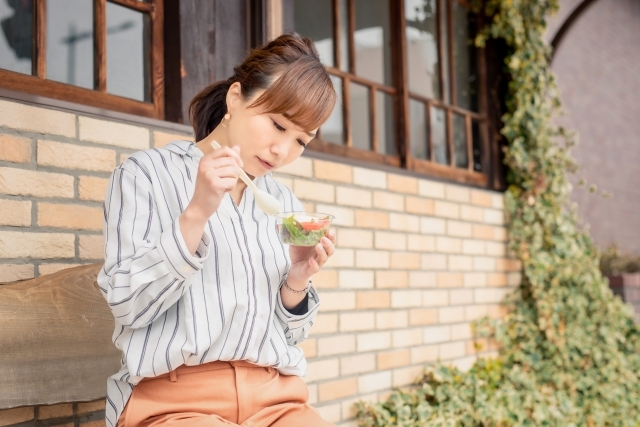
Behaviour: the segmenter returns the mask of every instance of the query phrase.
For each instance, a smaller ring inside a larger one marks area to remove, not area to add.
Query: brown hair
[[[195,133],[196,141],[203,139],[219,124],[227,111],[226,96],[231,85],[236,82],[240,83],[242,96],[248,100],[259,90],[266,90],[249,107],[262,106],[265,112],[281,114],[305,131],[316,129],[329,118],[336,101],[336,93],[328,73],[321,62],[313,41],[293,33],[282,35],[263,46],[252,50],[243,63],[235,67],[233,76],[226,80],[217,82],[207,87],[195,96],[190,105],[189,114]]]

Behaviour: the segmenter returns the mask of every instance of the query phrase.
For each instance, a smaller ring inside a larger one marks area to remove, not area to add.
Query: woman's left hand
[[[335,252],[335,231],[330,229],[326,236],[321,239],[320,243],[312,247],[298,246],[291,245],[289,249],[292,264],[289,272],[287,281],[290,287],[299,284],[304,288],[307,284],[312,275],[316,274],[320,269]]]

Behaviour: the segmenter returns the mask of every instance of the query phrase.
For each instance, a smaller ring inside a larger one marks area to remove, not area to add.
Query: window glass
[[[407,61],[407,71],[409,87],[409,91],[428,98],[441,99],[440,88],[440,74],[438,58],[436,0],[405,0],[406,37]]]
[[[446,111],[440,108],[432,107],[430,112],[431,120],[431,126],[430,131],[432,132],[433,146],[436,162],[442,164],[448,164],[447,153],[446,115]]]
[[[25,74],[32,74],[32,68],[33,36],[32,30],[33,12],[33,0],[4,0],[0,2],[0,68]]]
[[[453,46],[453,50],[455,69],[455,83],[456,99],[457,105],[469,110],[478,111],[477,96],[477,86],[478,82],[476,56],[477,50],[473,44],[473,37],[475,37],[476,25],[475,15],[470,13],[463,7],[459,5],[454,0],[452,8],[454,33]]]
[[[356,70],[357,75],[384,85],[392,86],[391,59],[390,8],[388,0],[355,0],[355,23],[356,27],[354,35]]]
[[[351,106],[350,117],[352,132],[352,143],[353,147],[365,150],[371,150],[371,133],[370,114],[369,87],[358,84],[350,83],[350,100]]]
[[[335,76],[330,76],[338,97],[332,113],[328,120],[321,126],[321,134],[320,136],[322,140],[340,145],[343,145],[345,140],[344,135],[343,111],[342,90],[342,79]]]
[[[393,96],[387,93],[377,91],[376,96],[376,120],[378,140],[378,152],[383,154],[396,155],[397,151],[395,143]]]
[[[335,66],[334,61],[334,47],[332,14],[332,0],[294,0],[294,21],[295,31],[301,35],[310,38],[314,41],[323,63],[328,66]]]
[[[410,135],[411,153],[414,158],[425,160],[429,160],[427,133],[426,114],[425,103],[411,99],[409,100],[410,118]]]
[[[457,114],[453,114],[453,142],[455,166],[461,168],[468,168],[468,157],[466,121],[464,116]]]

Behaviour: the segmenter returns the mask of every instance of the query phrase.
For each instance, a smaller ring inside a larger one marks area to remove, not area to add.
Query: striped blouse
[[[256,205],[252,191],[246,191],[238,206],[227,193],[216,213],[209,219],[194,256],[189,253],[180,231],[178,218],[193,196],[199,161],[204,154],[191,142],[176,140],[163,148],[141,151],[133,154],[112,173],[104,204],[105,264],[98,277],[98,284],[115,318],[114,344],[123,352],[120,371],[108,379],[106,415],[107,423],[114,427],[136,384],[143,378],[157,376],[175,369],[181,365],[196,365],[218,360],[245,360],[259,365],[276,367],[282,374],[303,376],[306,372],[306,362],[302,350],[294,345],[306,338],[319,307],[319,298],[313,285],[308,295],[308,310],[303,314],[293,314],[283,306],[279,290],[288,273],[290,265],[288,246],[282,244],[276,232],[275,219],[264,214]],[[267,175],[253,180],[257,186],[278,198],[286,211],[305,210],[289,188]]]

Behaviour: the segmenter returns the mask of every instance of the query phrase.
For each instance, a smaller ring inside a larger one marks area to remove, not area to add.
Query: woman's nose
[[[288,145],[286,141],[275,141],[271,146],[271,152],[277,156],[278,157],[283,159],[287,157],[288,153]]]

